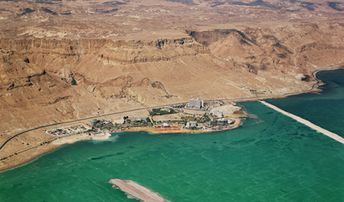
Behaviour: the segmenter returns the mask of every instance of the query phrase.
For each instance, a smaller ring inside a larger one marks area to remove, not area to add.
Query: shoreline
[[[9,166],[9,167],[4,169],[0,169],[0,174],[5,172],[8,171],[22,167],[35,161],[42,157],[51,153],[59,149],[64,148],[62,147],[66,145],[61,145],[59,146],[55,146],[55,147],[48,150],[36,156],[32,156],[22,162],[18,164],[16,164],[13,166]]]
[[[67,144],[73,144],[80,141],[93,140],[98,140],[86,135],[84,138],[70,136],[68,139],[59,143],[58,142],[52,143],[59,139],[54,139],[50,141],[46,144],[41,145],[37,145],[31,148],[24,151],[22,149],[21,153],[32,149],[36,149],[37,154],[29,156],[19,162],[11,164],[7,164],[1,165],[1,161],[4,161],[4,159],[0,159],[0,173],[23,166],[30,162],[34,161],[42,156],[62,147]],[[219,100],[237,102],[246,102],[263,100],[268,99],[280,99],[285,98],[291,96],[309,93],[321,92],[323,90],[319,88],[325,84],[322,80],[317,78],[317,74],[322,71],[329,71],[333,70],[344,69],[344,66],[338,67],[329,67],[317,69],[312,72],[312,77],[317,81],[307,90],[299,91],[287,93],[277,96],[268,96],[243,98],[227,99],[222,99],[220,98],[212,100]],[[120,132],[146,132],[152,134],[167,134],[190,133],[204,133],[219,132],[217,131],[201,131],[201,132],[193,130],[192,131],[183,129],[177,130],[173,132],[169,131],[155,131],[151,129],[149,130],[134,130],[129,130],[117,131]],[[78,122],[85,120],[92,119],[93,117],[88,118],[84,118],[79,120],[72,121],[68,121],[59,124]],[[241,126],[239,121],[239,125],[227,130],[235,129]],[[110,116],[108,113],[104,115],[100,115],[99,117]],[[44,125],[39,127],[35,127],[38,129],[44,128]],[[31,129],[28,129],[27,132],[35,130],[35,128]],[[107,135],[105,140],[109,138],[111,137],[111,133],[110,136]],[[17,133],[22,135],[25,132]],[[46,147],[42,150],[37,150],[43,148],[41,147]],[[50,126],[52,124],[48,124],[46,127]],[[154,107],[146,107],[149,108],[155,108]],[[141,108],[136,110],[142,110]],[[120,112],[114,112],[120,114]],[[105,139],[97,139],[99,140],[103,140]],[[167,105],[161,105],[164,106],[169,106]]]
[[[57,145],[57,146],[69,144],[73,144],[80,141],[86,141],[90,140],[101,141],[109,139],[111,137],[111,133],[105,132],[94,135],[92,135],[85,133],[62,137],[55,140],[50,143],[50,144]]]
[[[236,121],[235,122],[232,127],[225,128],[217,130],[207,129],[194,129],[174,128],[164,128],[144,127],[135,127],[123,130],[118,132],[143,132],[154,135],[163,134],[179,134],[183,133],[190,134],[194,134],[211,133],[223,131],[229,131],[237,128],[240,127],[241,123],[241,119],[239,118],[234,120]]]

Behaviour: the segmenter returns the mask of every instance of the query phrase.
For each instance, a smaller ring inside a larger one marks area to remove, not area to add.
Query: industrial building
[[[202,99],[198,98],[194,98],[192,99],[186,104],[186,108],[191,109],[202,109],[204,106],[204,101]]]

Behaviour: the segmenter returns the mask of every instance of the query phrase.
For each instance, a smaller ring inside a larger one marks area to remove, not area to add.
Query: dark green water
[[[344,200],[344,146],[256,102],[243,104],[248,111],[257,117],[246,121],[242,127],[236,130],[211,134],[187,135],[150,135],[143,133],[125,133],[114,136],[110,141],[102,142],[82,142],[64,147],[29,164],[0,174],[0,201],[70,201],[74,202],[83,201],[130,201],[121,191],[111,188],[107,181],[111,178],[131,179],[153,189],[172,201],[213,202],[246,201],[328,201],[339,202]],[[307,113],[306,103],[314,96],[314,102],[319,102],[318,110],[327,116],[343,120],[344,116],[338,109],[343,110],[342,102],[332,102],[343,97],[344,91],[337,90],[331,86],[327,86],[326,92],[320,95],[304,95],[273,101],[289,110],[296,110],[299,104],[299,114],[305,113],[305,118],[316,120],[328,129],[335,131],[343,131],[343,125],[336,125],[326,119],[314,118]],[[337,73],[328,73],[328,82],[337,77]],[[325,100],[332,101],[331,108],[323,108]]]

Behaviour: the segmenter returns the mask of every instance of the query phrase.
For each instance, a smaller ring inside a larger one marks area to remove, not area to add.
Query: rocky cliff
[[[8,117],[8,121],[2,123],[1,129],[13,129],[19,126],[26,127],[47,122],[76,118],[116,110],[122,105],[135,106],[182,101],[198,95],[207,98],[234,98],[256,96],[274,96],[309,88],[310,84],[297,78],[298,74],[310,75],[317,68],[343,64],[344,46],[342,25],[334,23],[327,26],[307,23],[309,24],[295,24],[273,28],[251,27],[207,30],[203,31],[185,31],[185,37],[172,39],[159,39],[147,41],[137,40],[87,39],[42,39],[34,38],[0,39],[1,62],[0,67],[0,89],[1,117]],[[292,35],[293,31],[300,34]]]
[[[10,136],[14,131],[49,123],[57,122],[144,106],[185,101],[192,97],[217,98],[245,98],[278,96],[307,90],[315,83],[310,74],[316,69],[343,65],[344,45],[344,26],[342,20],[341,1],[333,4],[316,0],[307,2],[267,0],[259,1],[225,1],[221,0],[165,1],[154,0],[140,1],[123,0],[115,1],[0,1],[0,116],[7,119],[0,123],[0,138]]]

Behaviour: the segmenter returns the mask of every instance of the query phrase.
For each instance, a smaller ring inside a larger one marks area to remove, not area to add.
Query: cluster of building
[[[112,121],[100,119],[95,119],[91,121],[91,126],[93,130],[109,130],[113,129],[115,125],[114,124]]]
[[[109,120],[99,119],[95,119],[91,121],[91,126],[93,131],[108,131],[112,132],[113,131],[117,131],[124,128],[137,127],[143,127],[152,126],[151,121],[149,117],[132,117],[124,116],[121,120],[120,122],[114,123],[113,121]]]
[[[122,131],[129,128],[140,127],[171,128],[187,129],[192,130],[223,130],[232,128],[237,119],[233,118],[229,118],[233,111],[241,108],[229,103],[225,103],[221,101],[210,101],[204,102],[202,99],[196,98],[191,100],[188,103],[175,106],[174,105],[167,107],[157,108],[151,109],[148,117],[132,117],[124,116],[121,120],[116,121],[101,119],[95,119],[91,121],[89,125],[80,125],[63,128],[57,128],[46,131],[48,134],[56,136],[65,136],[83,133],[95,134],[104,131],[111,132]]]
[[[66,136],[78,134],[87,132],[92,129],[89,126],[85,125],[75,125],[77,126],[73,126],[62,128],[57,128],[49,130],[46,131],[47,134],[55,136]]]
[[[153,116],[153,120],[159,120],[154,122],[154,126],[159,127],[168,128],[177,125],[185,129],[198,130],[206,130],[217,129],[215,130],[229,129],[235,123],[235,119],[228,118],[228,109],[221,106],[226,106],[225,102],[219,101],[208,101],[206,102],[199,98],[194,98],[187,103],[182,106],[178,106],[178,108],[174,108],[174,113],[179,113],[179,116],[173,116],[169,115],[163,116]],[[169,120],[165,120],[160,117],[165,117],[167,116]],[[236,108],[240,109],[239,107]]]
[[[152,126],[152,123],[150,118],[148,117],[134,117],[128,118],[130,117],[125,117],[124,120],[123,124],[121,124],[121,128],[139,127],[147,127]]]
[[[202,119],[200,120],[196,118],[194,119],[192,119],[186,122],[185,123],[183,127],[187,129],[201,129],[205,130],[210,129],[214,129],[218,130],[225,129],[229,129],[235,122],[235,120],[234,119],[226,118],[215,118],[208,115],[205,116],[208,116],[207,119]]]
[[[200,109],[204,108],[204,101],[202,99],[198,98],[194,98],[190,100],[185,106],[185,108],[192,109]]]

